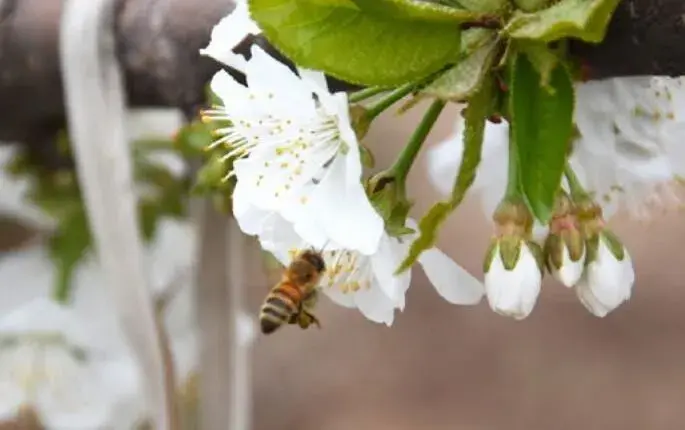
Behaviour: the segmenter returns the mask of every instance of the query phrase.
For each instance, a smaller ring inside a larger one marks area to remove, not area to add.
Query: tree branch
[[[128,102],[134,106],[161,106],[178,107],[189,113],[203,103],[204,86],[219,67],[213,60],[200,56],[198,50],[207,44],[213,26],[234,7],[231,0],[119,0],[115,19],[117,31],[117,49],[126,81]],[[59,18],[62,11],[62,0],[0,0],[0,129],[0,141],[21,141],[27,143],[37,158],[53,164],[59,159],[49,142],[53,140],[55,131],[64,126],[64,103],[57,50]],[[574,42],[571,47],[573,53],[585,61],[594,79],[616,76],[657,74],[664,75],[685,75],[685,21],[685,2],[678,0],[624,0],[619,6],[605,41],[597,46]],[[271,52],[276,52],[261,37],[244,44],[241,49],[247,52],[251,43],[258,43]],[[332,85],[338,89],[352,88],[333,79]]]
[[[680,76],[685,74],[685,9],[685,0],[623,0],[614,14],[604,41],[599,46],[575,42],[571,46],[571,52],[583,60],[589,69],[591,79],[600,79],[612,77],[646,75]]]

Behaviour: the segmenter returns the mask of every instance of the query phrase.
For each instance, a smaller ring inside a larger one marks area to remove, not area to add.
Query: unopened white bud
[[[489,257],[489,264],[486,264],[485,279],[486,294],[491,309],[498,314],[511,317],[519,321],[530,315],[536,303],[541,287],[542,274],[538,256],[542,253],[537,244],[523,240],[518,240],[518,254],[512,262],[510,257],[504,254],[501,246],[504,242],[500,239],[493,243]],[[507,260],[514,264],[506,264]]]
[[[630,255],[620,242],[608,230],[599,234],[595,243],[588,243],[589,260],[582,277],[575,287],[576,293],[582,304],[594,315],[598,317],[605,316],[631,297],[633,287],[635,279],[635,273]]]

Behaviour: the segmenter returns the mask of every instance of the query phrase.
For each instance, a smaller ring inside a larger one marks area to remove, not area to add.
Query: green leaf
[[[541,77],[540,85],[549,90],[551,89],[550,82],[552,72],[560,62],[560,58],[545,44],[534,42],[523,42],[517,44],[518,49],[526,54],[538,73]]]
[[[587,42],[598,43],[603,40],[610,19],[620,0],[563,0],[546,9],[534,13],[516,12],[505,29],[511,38],[520,39],[531,39],[543,42],[549,42],[563,38],[576,38]]]
[[[439,70],[445,65],[457,58],[460,46],[460,29],[452,23],[405,21],[339,6],[318,4],[305,0],[250,0],[249,4],[252,18],[259,24],[269,41],[299,66],[323,71],[345,81],[369,86],[378,85],[398,85],[419,79]]]
[[[522,10],[526,12],[532,12],[540,10],[550,5],[551,0],[513,0],[514,4],[515,4],[516,8]]]
[[[464,8],[472,11],[492,13],[496,13],[501,14],[511,9],[512,6],[509,0],[459,0],[458,3]]]
[[[476,21],[483,18],[482,14],[476,12],[449,6],[418,0],[353,0],[362,11],[366,11],[382,16],[393,17],[398,19],[437,22],[446,22],[457,23],[469,21]]]
[[[436,203],[419,222],[419,236],[412,243],[408,254],[398,268],[395,273],[399,274],[411,268],[418,259],[422,252],[434,246],[437,241],[438,230],[447,217],[459,206],[475,179],[477,170],[480,163],[485,124],[491,108],[494,94],[494,82],[490,79],[487,84],[482,86],[481,90],[472,97],[465,111],[464,147],[461,164],[455,180],[450,199]]]
[[[510,106],[511,123],[510,136],[517,155],[520,184],[530,210],[545,225],[550,218],[555,197],[558,192],[566,160],[572,129],[572,121],[574,105],[574,93],[571,78],[566,68],[559,64],[551,74],[550,86],[555,90],[551,93],[540,85],[540,76],[526,56],[518,55],[514,60],[509,102]]]
[[[80,211],[59,223],[55,232],[50,238],[48,244],[50,257],[55,265],[57,274],[54,294],[56,299],[63,302],[68,299],[71,288],[71,282],[75,271],[83,258],[92,245],[92,240],[86,215],[84,211]]]
[[[425,88],[421,93],[441,99],[457,102],[465,100],[474,94],[480,87],[483,80],[494,60],[497,52],[498,42],[495,38],[491,38],[455,66],[448,70]]]

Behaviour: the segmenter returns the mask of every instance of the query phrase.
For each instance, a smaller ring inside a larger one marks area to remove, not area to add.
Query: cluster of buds
[[[486,290],[489,304],[495,312],[520,320],[526,318],[532,311],[539,295],[544,268],[557,280],[564,285],[574,289],[581,303],[595,316],[603,317],[630,298],[635,278],[632,261],[628,252],[612,231],[606,227],[601,207],[586,195],[573,199],[562,191],[557,198],[543,250],[532,238],[533,217],[522,201],[506,199],[499,205],[493,217],[497,230],[486,256],[484,266]]]

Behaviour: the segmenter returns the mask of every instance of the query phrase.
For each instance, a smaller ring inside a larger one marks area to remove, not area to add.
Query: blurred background
[[[602,320],[590,315],[578,302],[573,292],[548,279],[533,314],[521,323],[492,313],[485,300],[476,307],[453,307],[438,296],[419,269],[415,270],[405,309],[390,328],[367,321],[357,310],[344,309],[322,299],[318,313],[324,329],[303,331],[290,328],[268,337],[258,336],[252,353],[254,430],[448,430],[535,430],[560,429],[606,430],[685,429],[685,312],[685,293],[681,279],[685,230],[682,212],[673,212],[644,223],[631,222],[621,215],[610,222],[632,254],[637,273],[637,282],[632,300]],[[482,260],[491,231],[489,219],[481,209],[477,196],[471,196],[444,226],[438,246],[478,277],[482,277]],[[387,115],[373,126],[366,142],[375,155],[378,169],[389,164],[424,111],[418,106],[400,118]],[[249,307],[254,317],[274,276],[264,272],[255,246],[250,254]],[[418,219],[439,196],[427,182],[423,157],[412,171],[410,194],[417,200],[412,215]],[[34,231],[7,219],[0,223],[0,245],[5,253],[35,238]],[[429,139],[433,145],[451,133],[457,111],[446,112]],[[37,428],[25,421],[0,427],[4,429]]]
[[[392,328],[369,323],[360,313],[323,302],[319,313],[325,329],[302,332],[290,329],[268,339],[258,338],[254,354],[255,429],[262,430],[386,430],[450,430],[685,429],[685,296],[682,248],[685,244],[685,219],[682,212],[674,212],[641,224],[617,215],[610,223],[630,250],[638,275],[632,299],[604,319],[595,318],[580,305],[574,292],[547,278],[535,310],[529,318],[519,323],[492,313],[485,300],[476,307],[454,307],[438,297],[419,268],[415,269],[405,311],[397,317]],[[482,260],[491,231],[489,220],[483,213],[477,197],[472,195],[442,228],[438,246],[482,280]],[[367,140],[376,157],[378,167],[388,164],[418,121],[423,110],[419,106],[400,118],[388,115],[372,128]],[[417,219],[440,197],[427,183],[424,158],[413,168],[410,193],[417,201],[412,215]],[[456,112],[445,113],[430,138],[434,144],[452,133]],[[261,295],[255,290],[251,309],[257,309]]]

